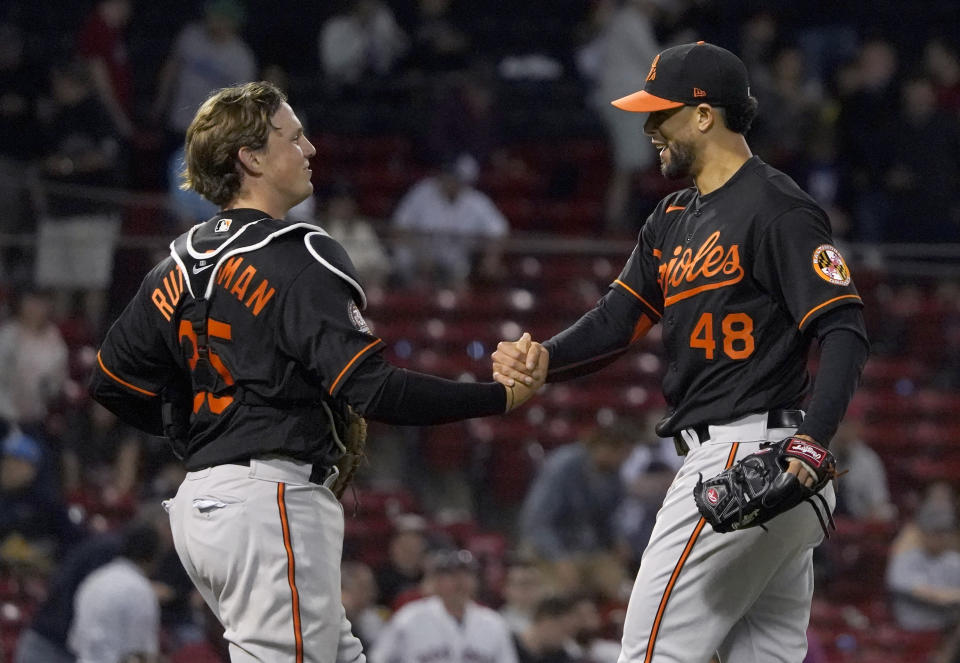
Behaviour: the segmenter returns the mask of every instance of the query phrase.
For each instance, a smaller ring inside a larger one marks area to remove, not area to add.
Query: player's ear
[[[708,132],[715,125],[718,120],[719,109],[715,108],[709,104],[703,103],[695,107],[695,115],[698,129],[703,133]]]
[[[262,156],[260,152],[245,146],[238,149],[237,157],[240,163],[245,170],[253,174],[259,174],[262,170]]]

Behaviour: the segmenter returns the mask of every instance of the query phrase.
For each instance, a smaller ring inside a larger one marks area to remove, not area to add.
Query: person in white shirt
[[[437,175],[428,177],[415,184],[402,198],[393,216],[393,226],[407,236],[408,241],[400,243],[394,250],[394,266],[399,277],[406,281],[419,277],[426,277],[435,284],[460,286],[471,274],[475,257],[479,262],[479,271],[489,277],[497,274],[500,262],[499,240],[509,233],[508,222],[489,197],[472,186],[478,176],[478,165],[474,158],[465,154],[452,161],[445,162]]]
[[[161,70],[158,91],[153,110],[155,117],[167,113],[167,129],[180,145],[197,109],[206,99],[212,90],[254,79],[257,69],[255,53],[243,39],[240,32],[246,13],[242,4],[236,0],[207,0],[204,4],[204,20],[189,23],[181,29]]]
[[[508,628],[503,618],[493,610],[475,603],[472,599],[476,584],[476,567],[472,556],[467,550],[434,552],[428,559],[424,587],[432,595],[407,604],[396,613],[381,633],[368,656],[369,663],[418,663],[425,660],[434,663],[517,663],[516,651]]]
[[[136,522],[125,533],[120,556],[90,574],[80,585],[74,599],[74,618],[68,638],[68,646],[77,657],[77,663],[120,663],[135,654],[151,660],[159,651],[160,608],[158,599],[148,579],[160,551],[161,541],[157,531],[152,524]]]
[[[368,74],[386,76],[409,46],[409,39],[397,23],[390,6],[378,0],[355,0],[347,11],[333,16],[324,23],[318,37],[319,58],[325,75],[329,81],[335,84],[355,84]]]

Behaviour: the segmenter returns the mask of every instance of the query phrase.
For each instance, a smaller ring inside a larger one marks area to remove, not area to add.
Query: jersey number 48
[[[752,334],[754,325],[751,317],[745,313],[728,313],[721,321],[719,333],[722,337],[722,348],[725,355],[731,359],[738,360],[746,359],[754,352],[755,342]],[[714,360],[717,346],[713,313],[705,312],[701,316],[694,327],[689,339],[690,348],[703,348],[707,360]]]

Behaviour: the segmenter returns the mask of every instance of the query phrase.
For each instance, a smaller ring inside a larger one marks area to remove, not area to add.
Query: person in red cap
[[[744,64],[733,52],[699,41],[670,48],[654,57],[642,90],[612,102],[625,111],[650,113],[643,129],[659,153],[663,176],[676,179],[692,177],[693,186],[667,195],[648,217],[626,266],[596,307],[567,329],[540,345],[502,342],[493,356],[495,378],[507,385],[531,372],[525,365],[545,349],[549,355],[548,383],[595,371],[621,356],[655,324],[661,322],[667,362],[662,386],[670,411],[655,427],[661,437],[673,437],[683,463],[664,500],[640,566],[627,611],[619,663],[686,663],[717,658],[725,663],[800,663],[804,658],[813,584],[812,551],[822,540],[836,500],[832,484],[763,525],[721,533],[707,526],[693,497],[699,480],[712,478],[768,443],[785,439],[822,460],[856,388],[869,348],[860,301],[845,260],[833,242],[827,214],[796,183],[752,154],[745,137],[757,109]],[[828,474],[814,463],[791,458],[781,477],[801,490]],[[819,372],[813,384],[806,361],[814,339],[820,343]]]

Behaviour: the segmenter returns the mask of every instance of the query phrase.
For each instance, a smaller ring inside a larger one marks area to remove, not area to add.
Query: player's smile
[[[651,137],[652,144],[658,152],[662,164],[669,155],[671,143],[670,138],[664,134],[661,130],[664,124],[668,122],[681,112],[686,107],[679,107],[659,111],[651,112],[647,120],[644,125],[644,133]]]

